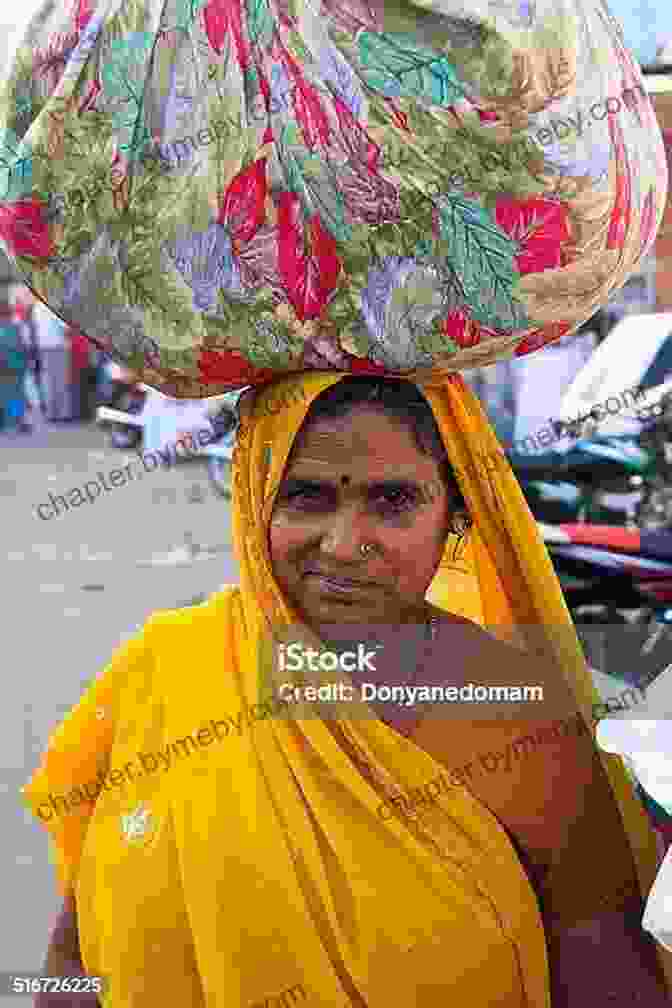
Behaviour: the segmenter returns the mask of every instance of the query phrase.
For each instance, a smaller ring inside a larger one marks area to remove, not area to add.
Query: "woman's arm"
[[[80,953],[75,900],[73,892],[69,891],[66,895],[63,905],[57,917],[55,926],[49,941],[44,971],[44,975],[52,977],[71,976],[81,976],[85,975]],[[99,1003],[95,994],[71,994],[69,998],[66,994],[41,993],[37,995],[34,1001],[34,1008],[98,1008]]]
[[[663,1008],[672,1004],[662,978],[654,941],[641,929],[641,911],[638,906],[633,912],[614,911],[603,913],[593,921],[557,931],[547,923],[546,930],[549,959],[553,1008],[574,1008],[578,1004],[590,1005],[594,1008],[628,1008],[639,1005],[643,1008]]]
[[[653,940],[641,928],[642,903],[629,841],[590,727],[577,713],[575,701],[559,675],[545,662],[489,641],[470,662],[465,679],[475,683],[544,685],[544,702],[536,704],[483,705],[468,711],[447,708],[421,721],[414,740],[451,769],[462,768],[466,786],[490,810],[506,830],[537,894],[547,939],[553,989],[553,1008],[588,1004],[593,1008],[625,1008],[638,1003],[654,1008],[669,1004]]]

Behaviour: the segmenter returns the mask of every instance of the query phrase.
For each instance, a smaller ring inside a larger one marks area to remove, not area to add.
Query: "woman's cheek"
[[[280,560],[290,554],[305,543],[310,538],[307,526],[303,523],[293,522],[280,512],[272,517],[269,529],[269,547],[272,559]]]

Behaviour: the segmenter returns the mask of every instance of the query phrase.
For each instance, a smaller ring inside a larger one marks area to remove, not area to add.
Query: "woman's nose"
[[[331,517],[328,528],[324,532],[320,546],[322,551],[334,559],[347,563],[361,563],[362,559],[361,544],[371,540],[373,533],[369,528],[369,524],[355,507],[344,507]]]

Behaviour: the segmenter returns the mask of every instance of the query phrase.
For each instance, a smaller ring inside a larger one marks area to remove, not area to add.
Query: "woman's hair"
[[[467,522],[460,531],[465,531],[472,523],[467,507],[456,480],[430,406],[415,384],[401,379],[386,379],[354,376],[343,379],[320,394],[310,408],[306,417],[306,423],[345,417],[359,406],[378,410],[392,417],[411,431],[421,452],[434,458],[437,464],[454,512],[463,512]]]

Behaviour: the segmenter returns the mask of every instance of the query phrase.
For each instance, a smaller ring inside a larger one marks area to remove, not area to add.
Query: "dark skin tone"
[[[450,628],[450,616],[428,607],[424,597],[442,555],[446,534],[454,516],[450,497],[443,485],[437,461],[420,451],[410,430],[379,411],[355,410],[346,419],[318,423],[299,434],[278,495],[269,530],[269,544],[274,571],[280,586],[305,621],[314,629],[337,625],[350,640],[362,624],[398,625],[424,623],[430,612],[443,618],[442,628]],[[572,1008],[586,1004],[594,1008],[628,1008],[637,1003],[653,1008],[669,1003],[645,957],[644,938],[637,919],[632,927],[621,909],[594,912],[592,920],[578,922],[562,901],[572,885],[572,868],[581,854],[581,835],[576,850],[569,846],[572,826],[593,800],[590,746],[568,740],[544,747],[534,760],[519,763],[511,774],[482,775],[466,782],[508,832],[540,900],[549,946],[554,1008]],[[504,751],[512,736],[535,730],[534,724],[506,719],[452,722],[449,731],[430,718],[406,729],[416,743],[449,769],[465,766],[480,751]],[[74,975],[80,966],[74,897],[69,894],[50,945],[44,975]],[[436,644],[437,680],[451,678],[446,665],[447,646],[440,633]],[[51,1008],[56,999],[43,994],[36,999],[36,1008]],[[71,1006],[96,1005],[95,997],[78,996]],[[543,682],[542,671],[536,668],[526,682]],[[363,541],[376,547],[364,557],[360,550]],[[608,997],[614,989],[623,991],[620,1002]],[[502,677],[511,682],[512,669],[500,668]],[[503,662],[490,662],[491,674]],[[558,859],[557,852],[567,849],[567,857]],[[62,1008],[68,1002],[60,995],[57,1002]]]
[[[299,615],[324,640],[354,641],[358,625],[423,624],[433,612],[424,598],[443,553],[446,536],[455,515],[436,460],[419,449],[412,431],[394,418],[374,409],[358,407],[345,418],[313,421],[298,436],[277,495],[269,531],[269,545],[275,578]],[[593,742],[587,736],[546,746],[534,760],[520,761],[508,775],[474,775],[467,784],[506,830],[539,898],[548,941],[553,1008],[590,1004],[592,1008],[646,1004],[648,1008],[669,1003],[659,974],[654,947],[639,927],[640,907],[636,893],[605,901],[601,883],[583,899],[579,919],[567,894],[573,887],[574,868],[587,846],[585,811],[604,801],[603,821],[614,837],[620,832],[601,771],[595,766]],[[480,752],[504,752],[514,738],[540,728],[525,710],[517,717],[451,721],[450,732],[433,718],[419,718],[404,727],[381,714],[385,720],[450,769],[468,764]],[[536,665],[526,671],[522,681],[544,684],[545,696],[552,695],[557,718],[575,713],[574,701]],[[451,649],[441,634],[452,618],[440,613],[443,623],[434,652],[438,667],[424,681],[458,681],[460,671],[445,659]],[[514,681],[515,667],[499,659],[499,651],[488,664],[488,681]],[[360,544],[370,543],[375,548],[363,556]]]
[[[453,514],[435,459],[419,451],[412,432],[380,411],[359,408],[347,417],[311,425],[299,434],[275,504],[268,536],[274,572],[282,590],[309,625],[373,623],[377,624],[422,623],[427,617],[425,594],[440,560]],[[350,591],[338,590],[324,580],[330,577],[357,583]],[[375,547],[365,557],[361,552],[362,542]]]

